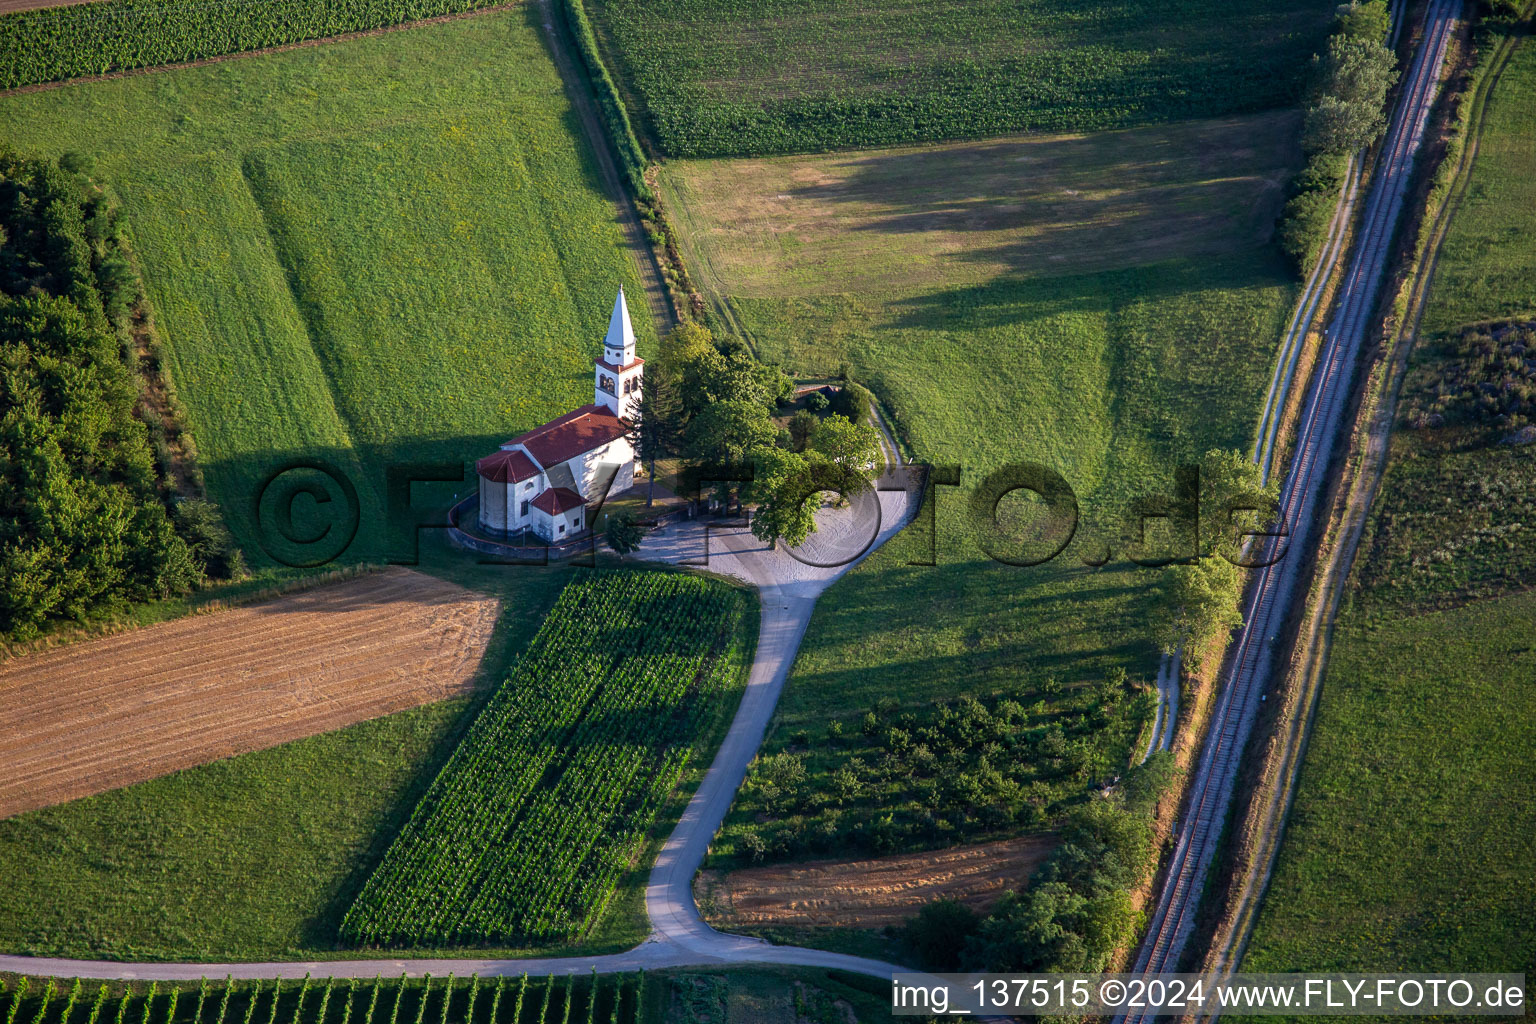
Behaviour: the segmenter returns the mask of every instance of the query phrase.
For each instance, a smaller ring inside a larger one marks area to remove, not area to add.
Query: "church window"
[[[521,503],[521,508],[520,515],[526,517],[529,512],[529,501],[525,500]]]

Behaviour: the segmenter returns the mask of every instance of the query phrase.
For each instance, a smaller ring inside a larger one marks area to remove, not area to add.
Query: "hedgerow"
[[[607,129],[611,137],[627,182],[637,198],[648,200],[653,196],[645,178],[647,162],[617,88],[604,63],[591,25],[581,0],[559,0],[559,9],[576,44]]]
[[[213,57],[490,7],[498,0],[270,0],[209,3],[204,0],[108,0],[102,3],[80,4],[19,12],[0,17],[0,89]]]
[[[579,580],[568,585],[523,659],[482,712],[346,914],[340,932],[349,943],[387,946],[554,940],[580,934],[595,922],[693,753],[694,739],[736,670],[727,649],[741,614],[741,598],[724,585],[691,576],[624,572]]]

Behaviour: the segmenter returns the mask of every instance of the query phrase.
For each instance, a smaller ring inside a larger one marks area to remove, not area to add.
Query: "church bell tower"
[[[636,356],[634,333],[621,286],[615,301],[604,343],[603,355],[595,363],[595,404],[608,409],[622,419],[633,419],[636,414],[641,392],[643,373],[643,361]]]

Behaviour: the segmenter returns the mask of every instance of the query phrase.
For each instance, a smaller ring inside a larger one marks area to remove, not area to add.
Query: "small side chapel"
[[[619,467],[608,494],[617,494],[634,486],[635,456],[628,434],[640,400],[644,363],[636,354],[633,329],[621,287],[613,306],[601,357],[595,361],[595,401],[503,443],[498,451],[476,461],[479,482],[479,525],[486,531],[506,535],[530,532],[549,543],[557,543],[589,529],[588,504],[599,496],[601,466],[615,464]]]

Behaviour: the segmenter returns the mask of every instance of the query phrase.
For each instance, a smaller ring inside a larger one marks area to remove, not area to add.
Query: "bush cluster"
[[[1433,385],[1410,396],[1403,418],[1409,426],[1418,429],[1457,425],[1492,428],[1498,431],[1517,431],[1536,420],[1536,323],[1508,323],[1470,327],[1439,345],[1438,374]]]
[[[1144,881],[1153,848],[1151,811],[1173,777],[1172,754],[1161,750],[1128,773],[1118,788],[1073,810],[1061,831],[1061,843],[1023,891],[1008,892],[984,918],[946,901],[927,907],[902,930],[906,945],[929,969],[959,969],[996,972],[1105,971],[1115,950],[1130,941],[1138,919],[1129,894]]]
[[[50,619],[81,618],[100,606],[186,594],[210,570],[220,574],[239,569],[239,559],[214,509],[202,502],[171,513],[152,441],[165,441],[135,415],[141,390],[126,319],[139,294],[138,281],[124,250],[117,210],[108,193],[74,169],[80,162],[31,160],[0,152],[0,363],[0,515],[0,633],[25,639]]]
[[[604,64],[594,31],[581,0],[559,0],[559,6],[570,34],[574,40],[597,101],[597,105],[619,157],[622,170],[636,198],[648,202],[653,194],[645,178],[646,160],[617,87]]]
[[[921,710],[905,710],[889,698],[849,725],[833,720],[812,757],[810,734],[795,736],[787,749],[757,758],[737,801],[755,820],[729,826],[723,838],[738,862],[832,853],[884,853],[973,840],[989,834],[1046,828],[1087,785],[1113,775],[1117,767],[1111,752],[1129,741],[1152,710],[1153,696],[1118,670],[1096,685],[1065,693],[1062,685],[1047,679],[1038,692],[955,698]]]

